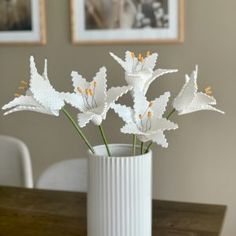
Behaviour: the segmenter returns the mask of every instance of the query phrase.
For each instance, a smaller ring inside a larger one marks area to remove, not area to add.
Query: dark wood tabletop
[[[86,194],[82,193],[28,189],[8,187],[0,187],[0,236],[86,236]],[[226,206],[220,205],[198,204],[155,200],[153,202],[153,236],[216,236],[220,234],[226,210]]]

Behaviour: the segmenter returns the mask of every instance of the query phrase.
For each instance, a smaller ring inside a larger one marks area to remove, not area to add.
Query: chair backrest
[[[87,192],[87,184],[88,162],[86,158],[81,158],[79,159],[72,159],[59,162],[51,166],[40,176],[38,181],[36,185],[36,188],[44,189],[59,190],[70,191]]]
[[[0,135],[0,185],[33,188],[33,183],[32,168],[30,155],[27,146],[19,139],[3,135]]]

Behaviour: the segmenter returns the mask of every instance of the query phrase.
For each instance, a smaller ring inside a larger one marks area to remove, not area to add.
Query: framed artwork
[[[45,8],[45,0],[0,0],[0,44],[46,44]]]
[[[170,43],[183,42],[184,38],[184,0],[71,0],[71,21],[72,43],[77,44],[117,43]]]

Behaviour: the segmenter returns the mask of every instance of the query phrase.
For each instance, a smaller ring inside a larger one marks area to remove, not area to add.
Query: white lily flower
[[[210,110],[219,112],[223,114],[224,114],[224,112],[212,106],[216,105],[216,101],[214,97],[212,95],[211,87],[207,87],[205,90],[205,93],[196,91],[198,90],[197,82],[198,70],[198,66],[196,66],[196,68],[192,73],[190,77],[187,74],[185,77],[185,83],[183,87],[177,97],[174,99],[173,106],[180,116],[181,115],[202,110]]]
[[[150,52],[147,52],[145,59],[140,53],[137,58],[134,53],[129,51],[127,51],[125,55],[125,61],[124,61],[120,58],[111,52],[110,53],[110,54],[122,67],[125,71],[125,76],[126,82],[130,85],[135,89],[141,90],[145,95],[151,83],[157,78],[165,74],[176,72],[179,70],[165,69],[160,69],[154,70],[156,63],[158,55],[157,53],[150,54]]]
[[[80,75],[76,72],[73,71],[71,74],[74,88],[74,93],[61,93],[65,101],[80,111],[78,115],[78,122],[80,127],[84,127],[88,123],[91,121],[96,125],[100,125],[105,118],[107,113],[110,108],[111,104],[115,102],[120,97],[127,92],[133,87],[129,86],[117,87],[113,87],[107,90],[106,67],[101,67],[99,71],[93,79],[92,82],[88,82]]]
[[[168,147],[168,144],[164,134],[164,130],[173,130],[178,128],[178,125],[162,117],[166,109],[167,104],[169,100],[170,94],[171,93],[167,92],[158,98],[151,102],[148,102],[144,94],[138,90],[134,90],[134,109],[131,108],[124,105],[117,104],[113,104],[112,107],[119,116],[126,124],[121,128],[121,132],[127,134],[133,134],[137,135],[138,139],[143,142],[152,141],[166,148]]]
[[[26,91],[24,96],[18,93],[15,94],[16,98],[15,98],[7,104],[2,107],[3,110],[9,110],[3,114],[5,115],[19,111],[33,111],[51,115],[58,116],[60,110],[65,104],[59,93],[53,88],[48,79],[47,72],[47,60],[45,60],[44,71],[42,75],[39,74],[35,65],[34,58],[32,55],[30,58],[30,77],[29,88],[27,82],[21,80],[21,84],[19,90]]]

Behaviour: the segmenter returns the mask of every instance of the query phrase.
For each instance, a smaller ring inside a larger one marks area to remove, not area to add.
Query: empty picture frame
[[[116,44],[123,43],[175,43],[184,41],[184,0],[70,0],[72,43],[75,44],[107,44],[112,43]]]
[[[45,8],[45,0],[0,0],[0,44],[46,44]]]

